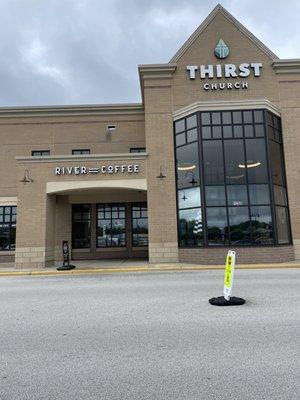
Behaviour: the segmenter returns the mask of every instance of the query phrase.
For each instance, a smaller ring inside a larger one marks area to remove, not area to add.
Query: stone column
[[[18,187],[18,202],[17,217],[15,267],[18,269],[39,269],[54,264],[55,215],[56,203],[56,195],[47,195],[45,173],[41,171],[41,166],[36,161],[24,163],[18,163],[18,173],[17,177]]]
[[[283,138],[288,192],[290,217],[295,259],[300,261],[300,188],[299,184],[300,168],[300,132],[299,128],[300,124],[300,60],[279,60],[272,63],[277,74],[279,83],[280,99]]]
[[[176,67],[173,65],[155,65],[151,66],[139,66],[144,96],[145,114],[145,123],[146,149],[149,154],[147,161],[147,190],[148,212],[149,234],[149,259],[150,263],[167,263],[178,262],[178,250],[177,227],[175,183],[174,152],[173,127],[172,102],[172,76]],[[159,179],[160,171],[164,177]]]
[[[72,206],[69,202],[69,196],[65,196],[59,195],[57,198],[56,203],[55,226],[55,262],[63,262],[62,247],[62,241],[68,240],[69,244],[70,253],[71,255],[72,243]]]
[[[39,269],[54,263],[54,239],[55,215],[56,195],[48,196],[45,191],[45,186],[34,182],[20,183],[19,185],[18,196],[17,229],[16,240],[15,268],[19,269]]]

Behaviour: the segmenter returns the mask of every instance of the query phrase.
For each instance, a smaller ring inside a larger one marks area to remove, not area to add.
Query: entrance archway
[[[56,196],[56,216],[55,233],[56,261],[61,260],[61,243],[64,239],[69,241],[73,260],[127,259],[148,259],[148,233],[147,200],[146,182],[142,180],[126,180],[109,182],[98,181],[84,182],[47,182],[47,194]]]

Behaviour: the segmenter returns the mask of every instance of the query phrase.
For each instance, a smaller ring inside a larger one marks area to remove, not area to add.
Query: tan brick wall
[[[296,260],[299,261],[300,259],[300,239],[294,239],[294,255]]]
[[[181,248],[179,250],[179,258],[180,262],[184,262],[196,264],[212,265],[216,264],[225,264],[225,261],[228,250],[232,250],[236,251],[236,260],[237,264],[251,263],[249,264],[258,263],[276,263],[292,261],[294,260],[293,246],[279,246],[277,247],[272,246],[268,247],[258,247],[218,248],[185,249]]]
[[[3,263],[9,263],[14,262],[15,258],[15,254],[1,254],[0,252],[0,264]]]
[[[300,258],[300,173],[300,73],[296,74],[278,74],[281,103],[283,137],[285,160],[289,205],[293,241],[295,249],[295,258],[299,260]]]
[[[64,162],[60,163],[48,160],[49,162],[27,162],[19,164],[19,190],[18,199],[19,203],[17,221],[17,249],[16,264],[17,268],[29,268],[30,262],[38,268],[53,264],[55,259],[61,261],[61,244],[62,240],[69,240],[71,251],[71,206],[68,196],[47,195],[46,190],[47,182],[81,181],[94,180],[94,176],[90,175],[84,176],[55,176],[54,169],[57,164],[66,166],[68,165],[73,166],[74,162]],[[34,261],[35,253],[31,258],[28,253],[25,257],[23,248],[33,249],[37,247],[44,247],[50,249],[42,262],[40,253],[37,261]],[[133,175],[129,173],[125,173],[121,175],[117,174],[113,175],[108,174],[100,176],[103,181],[120,180],[127,180]],[[146,163],[145,158],[139,158],[138,162],[140,169],[139,173],[134,176],[135,179],[144,179],[146,174]],[[120,161],[111,160],[107,161],[103,160],[100,161],[94,160],[83,162],[87,167],[102,164],[119,165]],[[24,168],[28,168],[33,179],[33,182],[26,183],[20,182],[23,174]],[[91,190],[87,193],[95,198],[98,194],[98,202],[102,202],[101,197],[101,191],[95,189],[94,194]],[[141,195],[138,191],[132,191],[128,190],[127,197],[136,193],[136,199],[145,198],[145,194]],[[69,193],[74,193],[75,197],[82,198],[82,192],[78,190]],[[91,252],[90,258],[98,258],[101,253]],[[124,163],[130,164],[135,163],[135,161],[130,160]],[[118,194],[120,202],[122,198],[122,192]],[[109,193],[109,191],[102,189],[103,193]],[[116,194],[117,188],[113,194],[116,200]],[[95,229],[95,223],[92,223],[92,229]],[[104,201],[109,201],[106,196]]]
[[[47,266],[53,265],[54,255],[54,248],[50,247],[51,248],[41,247],[17,247],[15,254],[15,265],[16,269],[39,269],[43,268]]]
[[[157,82],[145,79],[145,101],[146,111],[145,115],[146,137],[146,145],[149,156],[147,166],[147,187],[149,230],[149,257],[150,263],[163,262],[178,262],[177,235],[176,201],[175,184],[174,149],[172,108],[171,85],[170,79],[167,76],[165,80],[161,79]],[[165,178],[159,180],[160,169]]]
[[[175,242],[170,242],[150,243],[149,246],[149,262],[154,264],[157,263],[163,263],[161,262],[170,263],[178,262],[178,245],[177,241]]]
[[[17,194],[17,165],[15,159],[16,156],[30,156],[32,150],[50,150],[52,155],[72,155],[72,149],[90,149],[92,154],[119,153],[128,153],[131,147],[145,147],[145,135],[144,118],[143,114],[131,115],[107,115],[103,116],[95,114],[88,117],[84,116],[66,116],[62,117],[58,116],[48,117],[20,117],[16,116],[4,117],[0,114],[0,188],[1,196],[13,196]],[[116,131],[110,135],[107,134],[107,124],[113,123],[117,125]]]
[[[63,261],[62,250],[62,241],[67,240],[69,243],[70,254],[71,254],[72,248],[72,207],[69,201],[69,196],[65,195],[56,196],[56,204],[55,227],[55,261]]]
[[[16,248],[42,247],[46,247],[46,220],[47,210],[46,212],[47,196],[45,190],[45,184],[40,184],[36,182],[30,184],[25,184],[24,187],[20,188],[18,199],[17,224],[17,229]]]

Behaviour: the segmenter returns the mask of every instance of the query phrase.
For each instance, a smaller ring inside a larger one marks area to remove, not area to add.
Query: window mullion
[[[266,123],[267,120],[266,115],[268,111],[264,109],[264,118],[265,140],[265,144],[267,159],[267,164],[269,191],[270,195],[271,211],[273,230],[273,241],[277,246],[278,242],[277,224],[277,220],[275,204],[274,188],[273,179],[273,174],[271,162],[271,158],[269,144],[269,138],[267,134]]]
[[[222,127],[222,144],[223,162],[223,166],[224,180],[225,200],[226,217],[227,223],[228,242],[230,245],[231,241],[230,230],[230,225],[228,207],[228,203],[227,184],[227,178],[226,180],[227,173],[226,160],[225,156],[225,152],[223,136],[223,125]],[[221,116],[222,120],[221,120],[223,123],[223,117],[221,112]],[[225,236],[225,244],[227,241]],[[232,119],[232,114],[231,117]]]

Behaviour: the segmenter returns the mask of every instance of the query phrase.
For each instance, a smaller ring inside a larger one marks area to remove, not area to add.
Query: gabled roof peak
[[[193,33],[172,58],[168,63],[176,63],[187,50],[201,34],[204,30],[210,23],[214,19],[216,15],[220,13],[232,23],[240,31],[251,41],[263,52],[272,60],[276,60],[280,58],[276,55],[255,36],[231,14],[220,4],[217,5],[206,18],[201,24]]]

